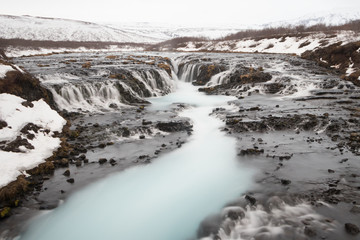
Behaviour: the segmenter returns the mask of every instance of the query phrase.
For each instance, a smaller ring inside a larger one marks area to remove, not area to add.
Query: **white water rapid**
[[[96,240],[102,239],[111,240],[180,240],[195,239],[197,230],[202,220],[211,214],[219,212],[226,203],[240,196],[244,193],[251,183],[252,170],[246,168],[237,161],[236,140],[218,129],[224,124],[209,114],[214,107],[227,107],[226,103],[234,97],[220,96],[207,96],[199,92],[190,83],[178,82],[176,91],[166,96],[149,99],[153,104],[153,111],[167,108],[171,103],[186,103],[193,106],[185,110],[180,115],[190,118],[194,127],[194,131],[188,142],[178,149],[159,158],[150,164],[134,167],[99,181],[72,195],[63,205],[34,222],[30,227],[19,239],[24,240],[73,240],[77,239]]]

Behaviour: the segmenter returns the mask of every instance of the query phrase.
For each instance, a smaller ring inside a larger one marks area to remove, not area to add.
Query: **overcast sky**
[[[119,0],[102,0],[98,1],[88,0],[14,0],[12,1],[2,1],[0,9],[0,14],[19,15],[27,15],[65,18],[98,22],[155,22],[178,23],[188,23],[193,22],[198,24],[207,23],[259,24],[274,21],[284,20],[297,18],[305,15],[319,12],[347,11],[360,11],[360,0],[249,0],[220,0],[216,1],[208,0],[131,0],[127,1]]]

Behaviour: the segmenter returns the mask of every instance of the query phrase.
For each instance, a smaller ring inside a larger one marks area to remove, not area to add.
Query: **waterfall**
[[[56,81],[52,80],[51,76],[42,77],[41,79],[45,79],[42,83],[50,90],[59,109],[71,112],[93,112],[114,110],[112,109],[122,107],[128,104],[139,102],[145,102],[144,97],[153,96],[161,96],[169,93],[173,90],[174,84],[173,78],[164,69],[149,69],[143,70],[128,70],[130,78],[120,79],[110,79],[91,81],[77,78],[76,80],[72,79],[68,79],[64,75],[64,80],[60,81],[61,77],[58,73],[54,77]],[[132,79],[136,80],[138,82],[134,82]]]
[[[79,111],[90,111],[90,112],[102,110],[109,110],[115,106],[121,106],[125,105],[121,101],[121,96],[116,86],[116,82],[110,81],[105,81],[103,82],[94,82],[96,83],[85,82],[78,84],[66,84],[61,86],[53,87],[49,87],[49,88],[53,95],[55,101],[58,107],[62,110],[66,110],[70,112]]]

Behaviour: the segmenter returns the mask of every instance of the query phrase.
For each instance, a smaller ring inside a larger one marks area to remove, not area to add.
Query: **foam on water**
[[[193,106],[180,114],[191,119],[195,129],[188,143],[184,144],[182,148],[161,157],[151,164],[132,168],[97,182],[70,197],[65,203],[53,212],[44,216],[41,220],[36,221],[28,231],[23,234],[20,240],[65,239],[85,239],[89,240],[110,239],[142,240],[146,239],[161,240],[182,240],[196,237],[196,231],[203,219],[210,214],[218,212],[229,201],[239,196],[250,186],[252,171],[243,167],[236,159],[236,140],[219,131],[219,127],[223,125],[221,121],[208,115],[214,106],[226,106],[226,101],[234,99],[230,97],[222,97],[206,96],[198,92],[189,84],[179,82],[178,91],[165,97],[152,99],[154,109],[163,109],[172,102],[185,102]]]

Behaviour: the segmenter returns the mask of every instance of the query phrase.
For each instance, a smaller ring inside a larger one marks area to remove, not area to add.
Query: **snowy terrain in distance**
[[[65,19],[36,17],[30,16],[18,16],[0,15],[0,38],[9,39],[15,38],[31,40],[73,41],[129,42],[138,43],[154,43],[174,38],[187,36],[192,37],[206,37],[211,39],[223,37],[229,34],[238,32],[243,29],[260,29],[266,27],[274,27],[292,25],[304,25],[309,26],[320,23],[330,25],[343,24],[350,20],[360,19],[360,12],[341,12],[337,13],[324,13],[309,15],[296,19],[285,21],[274,22],[261,25],[247,25],[243,23],[222,24],[203,26],[162,23],[149,23],[145,22],[139,23],[95,23]]]

